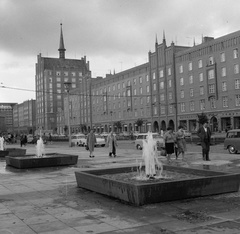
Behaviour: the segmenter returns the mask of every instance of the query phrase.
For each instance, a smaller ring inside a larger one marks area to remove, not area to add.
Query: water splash
[[[45,149],[44,144],[41,136],[37,141],[36,150],[36,156],[39,157],[43,157],[45,154]]]
[[[147,178],[145,179],[163,178],[162,174],[163,168],[162,162],[158,160],[157,144],[155,140],[154,141],[153,136],[151,132],[148,132],[147,138],[143,140],[143,149],[142,158],[144,162],[145,166],[145,174],[143,174],[141,170],[142,166],[142,163],[140,163],[139,170],[139,177],[142,179]]]

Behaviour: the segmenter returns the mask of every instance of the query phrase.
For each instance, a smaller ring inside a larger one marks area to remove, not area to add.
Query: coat
[[[93,133],[89,133],[87,136],[87,142],[86,143],[89,149],[89,151],[92,151],[90,152],[94,151],[94,147],[96,143],[97,143],[95,134]]]
[[[107,139],[107,143],[109,150],[110,154],[113,150],[113,146],[112,148],[113,143],[113,141],[116,148],[117,144],[116,136],[112,135],[114,136],[108,135]]]
[[[209,127],[207,127],[207,132],[205,132],[205,130],[203,126],[199,128],[197,132],[197,134],[201,141],[202,148],[205,150],[209,150],[211,137],[211,131]]]

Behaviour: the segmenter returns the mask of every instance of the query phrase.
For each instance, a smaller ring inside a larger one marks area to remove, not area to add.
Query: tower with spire
[[[63,34],[62,29],[62,22],[60,25],[61,29],[60,33],[60,37],[59,50],[58,48],[59,54],[59,58],[61,59],[65,59],[65,52],[66,50],[64,46]]]

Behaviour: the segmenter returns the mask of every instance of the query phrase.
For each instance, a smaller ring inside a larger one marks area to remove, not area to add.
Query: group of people
[[[185,139],[183,126],[179,125],[178,130],[174,135],[172,127],[168,127],[166,132],[163,136],[165,143],[165,147],[167,159],[170,164],[171,160],[171,156],[174,152],[177,160],[182,153],[182,160],[184,161],[185,159],[186,143]],[[207,120],[203,122],[202,126],[198,129],[197,134],[200,139],[202,148],[202,156],[204,161],[210,161],[209,155],[210,147],[211,132],[209,127],[208,126],[208,122]]]
[[[113,157],[112,156],[116,157],[116,153],[117,141],[116,137],[113,133],[112,130],[107,137],[106,144],[109,149],[109,157]],[[89,157],[91,158],[95,157],[93,153],[94,153],[94,149],[95,145],[97,142],[95,134],[93,130],[91,130],[89,134],[87,136],[87,140],[86,144],[87,148],[88,149],[90,153]]]

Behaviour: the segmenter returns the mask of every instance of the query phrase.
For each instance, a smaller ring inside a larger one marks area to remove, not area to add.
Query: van
[[[240,129],[232,129],[234,130],[229,130],[226,135],[226,137],[224,141],[224,149],[227,149],[228,150],[230,154],[236,154],[239,150],[240,152]]]
[[[147,139],[148,133],[139,133],[135,141],[135,147],[140,150],[142,150],[143,146],[143,140]],[[153,138],[157,143],[157,147],[159,151],[162,148],[164,148],[164,140],[162,136],[161,136],[157,133],[152,133],[153,137]]]

